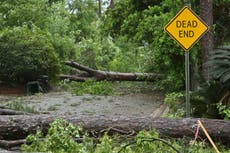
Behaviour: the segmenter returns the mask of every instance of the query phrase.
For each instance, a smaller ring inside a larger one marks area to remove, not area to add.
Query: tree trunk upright
[[[213,50],[214,44],[213,25],[213,1],[211,0],[200,0],[200,16],[203,20],[205,22],[209,25],[210,29],[203,37],[201,40],[201,57],[202,69],[201,67],[202,78],[206,81],[210,80],[210,66],[209,66],[206,64],[205,64],[208,60],[210,56],[210,54]]]
[[[114,1],[115,0],[110,0],[110,6],[108,7],[113,8],[114,8],[114,4],[115,6]]]
[[[98,0],[98,16],[101,17],[101,7],[102,3],[101,5],[101,0]]]

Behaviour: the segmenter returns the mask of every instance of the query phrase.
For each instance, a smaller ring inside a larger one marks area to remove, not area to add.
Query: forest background
[[[164,78],[157,81],[156,86],[160,89],[168,93],[173,92],[172,96],[179,96],[178,92],[185,90],[184,53],[178,44],[167,35],[164,31],[164,27],[172,18],[184,5],[184,1],[179,0],[167,1],[152,1],[148,0],[140,1],[130,0],[108,1],[82,0],[43,0],[35,1],[19,0],[15,1],[3,0],[0,3],[0,79],[2,82],[15,83],[25,83],[32,80],[40,75],[48,75],[53,82],[57,82],[58,78],[61,73],[74,73],[64,65],[64,61],[68,60],[72,60],[95,69],[124,72],[151,72],[164,74]],[[214,69],[211,73],[213,80],[205,80],[202,74],[202,67],[201,46],[198,42],[191,50],[191,67],[196,67],[192,74],[198,84],[194,90],[207,88],[203,96],[210,99],[207,105],[219,102],[221,98],[229,100],[230,71],[229,68],[229,52],[230,32],[229,27],[230,17],[229,13],[230,4],[229,0],[213,0],[213,15],[214,49],[223,46],[225,47],[218,50],[222,53],[214,56],[210,63]],[[190,2],[193,10],[200,15],[200,1],[194,0]],[[195,94],[195,105],[202,99]],[[213,95],[210,98],[210,93],[220,93]],[[203,85],[204,79],[208,84]]]

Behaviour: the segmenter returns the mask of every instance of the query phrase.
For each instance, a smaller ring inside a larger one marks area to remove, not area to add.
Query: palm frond
[[[214,79],[218,79],[220,81],[225,85],[229,85],[230,83],[230,45],[227,46],[223,46],[219,47],[212,52],[211,55],[210,59],[207,64],[211,66],[211,72],[210,72]]]

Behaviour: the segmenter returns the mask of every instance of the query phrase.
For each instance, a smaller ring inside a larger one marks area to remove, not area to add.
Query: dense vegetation
[[[15,68],[16,72],[22,77],[24,81],[32,80],[34,76],[25,76],[30,72],[36,74],[46,74],[54,78],[61,72],[65,72],[69,70],[62,65],[58,67],[59,63],[67,59],[74,60],[93,68],[110,70],[128,72],[157,72],[165,74],[165,79],[158,81],[158,85],[163,89],[170,91],[179,91],[184,88],[184,53],[178,45],[164,32],[163,28],[183,5],[182,1],[145,1],[137,2],[133,0],[119,1],[116,2],[116,7],[105,9],[108,5],[103,5],[103,12],[100,18],[98,14],[98,3],[92,0],[76,1],[54,0],[28,1],[24,0],[10,1],[4,0],[0,2],[0,28],[1,26],[0,35],[1,61],[8,60],[13,61],[17,53],[12,57],[13,50],[29,52],[47,52],[48,56],[53,56],[53,62],[51,67],[46,66],[51,64],[49,60],[45,61],[43,57],[32,57],[35,55],[26,53],[16,57],[24,59]],[[222,1],[216,0],[214,3],[214,13],[215,37],[217,45],[229,42],[229,31],[227,27],[229,19],[229,4],[227,0]],[[6,81],[22,82],[15,73],[9,78],[5,77],[9,74],[7,67],[14,67],[16,63],[8,63],[2,62],[1,68],[0,79]],[[199,52],[199,45],[196,45],[191,51],[194,64],[200,65]],[[196,1],[192,1],[192,7],[199,15],[199,3]],[[19,68],[32,64],[30,70],[22,70]],[[3,54],[10,52],[8,57],[3,57]],[[43,47],[36,49],[35,45]],[[55,70],[48,70],[54,66]],[[222,12],[215,13],[218,9]],[[34,44],[34,49],[29,46]],[[19,37],[19,33],[25,36]],[[21,39],[21,44],[17,39]],[[35,58],[36,62],[31,62]],[[200,78],[198,73],[196,78]],[[219,35],[226,34],[223,36]]]
[[[185,114],[184,107],[185,103],[184,96],[185,79],[184,72],[184,53],[180,47],[164,32],[163,28],[177,12],[181,9],[184,4],[182,0],[174,0],[170,1],[166,0],[159,1],[155,0],[145,0],[141,1],[133,0],[117,0],[114,7],[108,7],[109,1],[103,1],[102,10],[102,14],[99,15],[98,1],[92,0],[17,0],[1,0],[0,5],[0,82],[26,84],[28,81],[35,80],[38,75],[48,75],[50,80],[54,82],[58,81],[59,74],[64,73],[74,73],[62,64],[66,60],[74,60],[91,68],[124,72],[153,72],[166,74],[163,79],[157,81],[155,86],[167,93],[165,99],[165,103],[169,105],[171,109],[170,117],[183,117]],[[191,50],[191,62],[198,67],[198,71],[193,74],[199,83],[199,89],[193,92],[191,98],[192,115],[195,117],[202,117],[230,119],[230,108],[229,104],[230,94],[230,56],[229,52],[230,36],[229,24],[230,20],[230,4],[229,0],[213,0],[215,51],[211,56],[210,61],[206,64],[210,64],[212,68],[210,75],[214,78],[206,82],[202,78],[200,70],[201,65],[200,48],[200,43],[196,44]],[[44,142],[38,142],[39,133],[34,137],[27,138],[34,142],[31,147],[24,146],[26,151],[48,151],[53,147],[53,143],[62,145],[66,147],[63,151],[70,152],[82,151],[89,152],[116,152],[125,146],[125,141],[120,145],[117,144],[117,140],[111,138],[106,135],[102,137],[97,145],[86,134],[84,143],[76,144],[72,138],[79,134],[79,129],[69,125],[72,130],[66,131],[61,131],[66,133],[60,133],[55,124],[67,124],[57,120],[51,128],[50,132]],[[158,138],[157,132],[142,132],[133,139],[137,142],[134,147],[126,146],[126,152],[139,152],[143,149],[144,151],[150,152],[159,148],[159,152],[164,152],[161,141],[156,143],[142,141],[141,135],[151,139]],[[81,91],[73,89],[76,94],[82,94],[85,92],[92,94],[108,94],[112,90],[110,84],[106,82],[96,83],[93,81],[77,84]],[[201,143],[190,146],[185,146],[181,141],[169,140],[178,150],[185,149],[184,152],[192,152],[191,150],[203,153],[207,146]],[[193,10],[199,14],[199,0],[194,0],[190,2]],[[60,149],[58,145],[53,149]],[[68,127],[59,127],[65,129]],[[69,85],[74,89],[73,85]],[[121,152],[125,152],[123,148]]]

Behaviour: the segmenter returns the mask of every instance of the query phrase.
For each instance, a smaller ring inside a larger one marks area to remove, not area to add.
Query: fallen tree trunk
[[[0,147],[5,149],[9,149],[14,147],[18,147],[22,145],[22,144],[26,144],[26,140],[24,139],[20,140],[11,140],[13,141],[0,140]]]
[[[153,118],[148,116],[142,117],[108,116],[89,116],[69,115],[65,116],[51,115],[17,115],[15,116],[0,116],[0,139],[5,140],[9,140],[24,139],[28,135],[35,132],[39,127],[45,134],[49,128],[49,124],[58,118],[62,118],[69,121],[74,124],[77,125],[81,124],[85,130],[90,131],[96,132],[99,134],[107,129],[111,130],[110,132],[126,133],[136,133],[142,130],[158,129],[159,134],[172,137],[185,137],[183,136],[193,137],[196,130],[197,119],[191,118],[178,119],[160,118]],[[230,142],[230,121],[213,119],[201,119],[202,122],[212,138],[219,141],[224,142]],[[202,131],[198,136],[205,137]]]
[[[30,113],[19,111],[9,109],[3,108],[5,109],[0,108],[0,115],[32,115],[32,113]]]
[[[104,80],[111,81],[154,81],[163,77],[163,75],[162,74],[148,73],[125,73],[106,71],[96,70],[85,66],[75,62],[71,61],[66,61],[65,64],[72,67],[82,71],[84,71],[88,73],[88,75],[85,75],[84,73],[83,77],[80,73],[80,75],[60,75],[61,79],[69,79],[74,81],[78,81],[82,82],[88,80],[86,79],[92,78],[98,81]]]
[[[88,77],[81,77],[73,75],[66,75],[62,74],[60,77],[62,81],[63,80],[68,79],[72,81],[83,82],[84,82],[88,79],[90,78]]]

